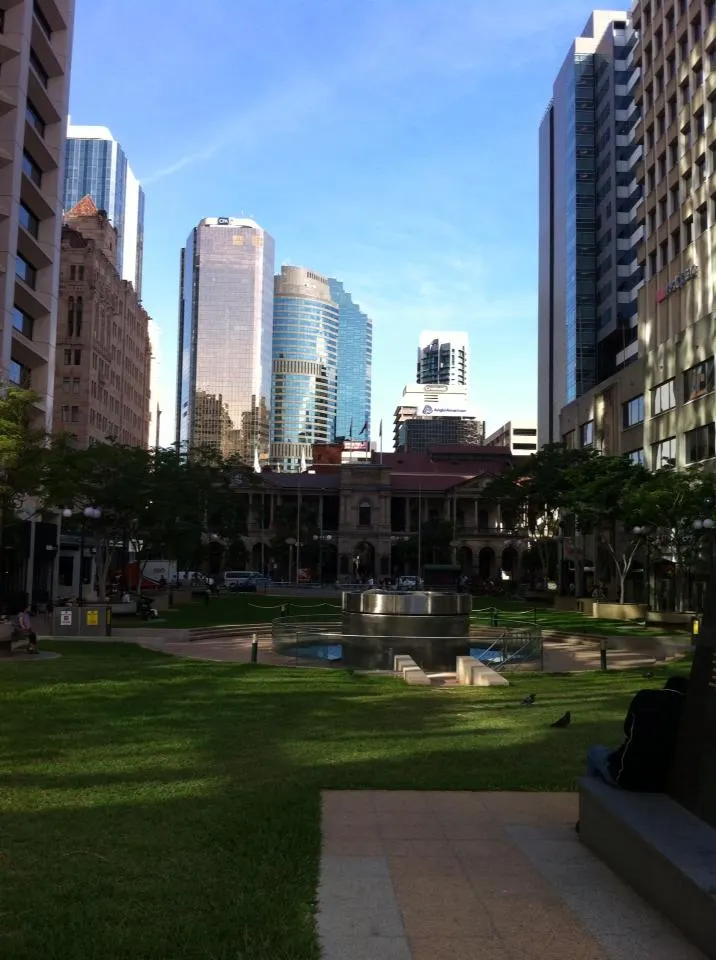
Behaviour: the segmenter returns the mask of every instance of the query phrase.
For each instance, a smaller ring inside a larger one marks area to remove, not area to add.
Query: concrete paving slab
[[[324,793],[324,835],[318,921],[324,960],[501,960],[704,960],[703,956],[581,844],[573,830],[577,811],[576,794],[558,794],[368,791]]]

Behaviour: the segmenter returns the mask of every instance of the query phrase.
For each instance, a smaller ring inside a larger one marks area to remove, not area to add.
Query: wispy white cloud
[[[232,116],[227,123],[225,117],[213,124],[213,129],[195,132],[195,138],[206,142],[206,147],[187,149],[185,153],[143,179],[145,183],[155,183],[193,165],[205,162],[230,146],[254,147],[266,138],[294,130],[310,118],[325,117],[328,106],[340,106],[351,94],[366,98],[377,94],[380,98],[418,74],[430,73],[437,79],[458,73],[477,72],[488,74],[498,65],[512,67],[540,56],[557,23],[573,18],[573,0],[557,0],[549,5],[487,8],[482,0],[465,0],[448,7],[440,0],[421,0],[409,3],[405,0],[389,0],[365,8],[366,14],[356,28],[352,42],[337,57],[328,51],[317,67],[298,76],[293,72],[277,79],[275,86]]]

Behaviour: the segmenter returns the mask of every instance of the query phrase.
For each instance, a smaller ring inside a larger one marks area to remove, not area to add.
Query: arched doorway
[[[494,571],[495,555],[494,550],[490,547],[483,547],[480,551],[478,557],[478,573],[480,580],[485,581],[492,579]]]
[[[352,558],[353,572],[356,579],[361,580],[367,579],[376,576],[375,555],[375,547],[369,541],[361,541],[356,547],[355,551]]]
[[[463,544],[457,549],[456,556],[456,560],[460,567],[463,573],[468,575],[472,572],[473,564],[473,550],[468,546]]]
[[[324,542],[319,557],[319,568],[318,573],[320,581],[324,583],[330,583],[335,582],[338,576],[338,550],[336,545],[331,542]]]
[[[262,551],[262,543],[257,543],[252,547],[251,554],[251,566],[253,570],[261,572],[263,576],[266,572],[264,568],[266,548]]]
[[[503,572],[509,579],[514,580],[517,573],[519,558],[516,548],[509,544],[502,552],[501,567]]]

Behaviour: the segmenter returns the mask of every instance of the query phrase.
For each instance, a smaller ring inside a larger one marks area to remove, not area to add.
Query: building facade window
[[[28,286],[32,289],[35,289],[37,278],[37,269],[29,263],[25,258],[18,254],[16,257],[16,266],[15,270],[16,276],[22,280]]]
[[[673,378],[658,385],[652,389],[652,399],[651,410],[652,416],[656,416],[676,407],[675,391],[674,386],[675,382]]]
[[[672,467],[676,466],[676,457],[677,453],[676,438],[672,437],[659,441],[652,445],[653,455],[653,469],[658,470],[667,467]]]
[[[630,451],[629,451],[627,455],[632,463],[640,465],[645,465],[645,456],[643,448],[640,448]]]
[[[42,185],[42,170],[27,151],[23,151],[22,170],[36,186],[41,187]]]
[[[590,420],[580,425],[580,446],[585,447],[592,445],[594,441],[594,420]]]
[[[685,433],[685,458],[687,463],[693,463],[716,457],[715,441],[715,426],[712,421],[711,423],[703,425]]]
[[[37,239],[39,234],[39,226],[40,222],[38,217],[33,213],[25,203],[21,202],[19,208],[19,222],[22,227],[35,238]]]
[[[362,501],[359,505],[358,512],[358,526],[363,527],[371,527],[371,507],[370,503],[366,501]]]
[[[40,136],[44,138],[46,126],[39,112],[28,98],[26,106],[26,118],[30,124],[37,132]]]
[[[623,427],[626,428],[642,423],[644,420],[644,397],[643,394],[631,399],[622,405],[623,409]]]
[[[699,398],[714,391],[714,358],[713,356],[695,365],[684,372],[684,401],[688,402]]]
[[[34,327],[34,319],[19,307],[15,304],[13,308],[12,319],[13,328],[19,331],[28,339],[33,339]]]

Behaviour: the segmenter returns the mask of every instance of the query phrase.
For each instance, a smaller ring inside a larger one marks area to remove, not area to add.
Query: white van
[[[226,571],[224,574],[224,584],[228,590],[248,589],[251,588],[265,587],[268,583],[267,578],[257,571]]]

